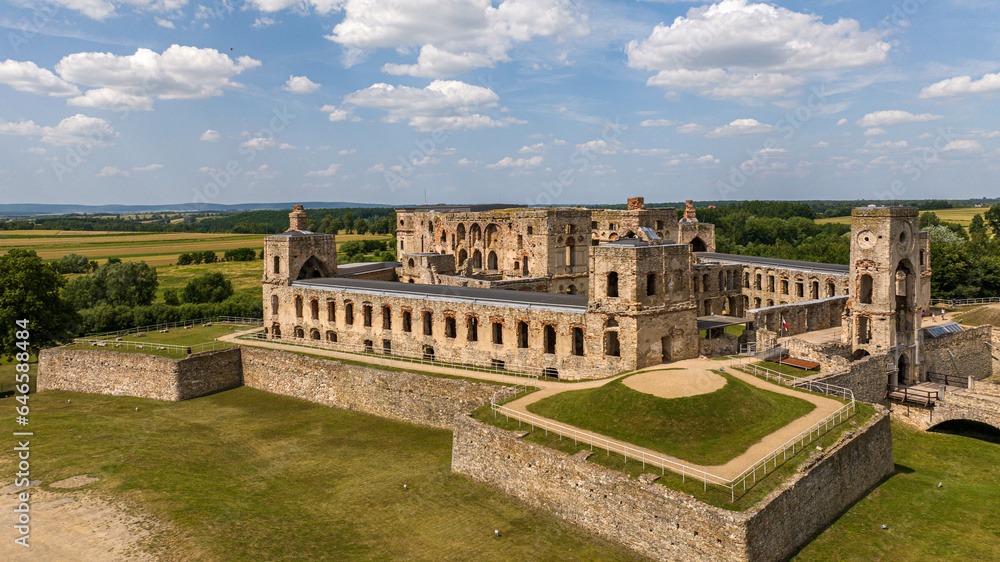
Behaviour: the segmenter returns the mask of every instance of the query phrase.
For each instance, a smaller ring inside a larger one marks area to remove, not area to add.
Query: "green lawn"
[[[452,433],[422,428],[243,388],[178,403],[51,391],[32,396],[32,477],[47,483],[85,473],[102,479],[87,488],[102,496],[135,505],[166,524],[167,531],[152,538],[153,550],[168,560],[355,560],[637,560],[628,551],[512,501],[497,491],[450,472]],[[12,481],[16,457],[2,454],[0,461],[1,478]],[[14,431],[12,417],[6,416],[3,430]],[[500,540],[493,536],[494,528],[502,532]]]
[[[13,360],[9,359],[0,358],[0,397],[13,392],[17,383],[16,378],[17,373],[16,368],[17,362]],[[29,374],[29,379],[30,391],[34,392],[36,387],[37,357],[32,355],[29,360],[30,367]]]
[[[897,473],[839,518],[834,524],[800,552],[796,559],[801,561],[854,560],[996,560],[1000,551],[1000,439],[996,430],[992,431],[992,442],[965,436],[922,432],[894,422],[892,429]]]
[[[226,278],[232,282],[235,294],[244,294],[252,296],[259,300],[262,298],[261,281],[263,274],[263,261],[256,260],[248,262],[218,262],[210,264],[199,264],[182,266],[176,265],[163,265],[157,266],[157,278],[159,283],[156,300],[163,301],[164,290],[172,288],[177,290],[179,294],[183,291],[184,287],[197,276],[212,272],[222,273]]]
[[[149,332],[140,338],[133,334],[121,337],[123,341],[131,341],[154,344],[189,346],[211,342],[219,337],[241,331],[259,327],[250,325],[223,323],[214,323],[210,326],[197,325],[187,329],[180,327],[169,328],[168,333],[162,333],[155,331]]]
[[[665,399],[630,389],[619,379],[598,388],[563,392],[530,405],[527,409],[532,413],[667,454],[696,464],[709,465],[723,464],[743,452],[760,439],[813,410],[815,406],[805,400],[764,390],[743,382],[729,374],[723,374],[727,381],[723,388],[711,393],[681,398]]]
[[[780,364],[772,361],[763,361],[756,364],[760,366],[780,373],[787,376],[795,378],[799,378],[814,375],[819,373],[819,371],[810,371],[784,364]]]

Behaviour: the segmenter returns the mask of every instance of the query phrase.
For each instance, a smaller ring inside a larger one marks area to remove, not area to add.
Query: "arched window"
[[[472,267],[476,269],[482,269],[482,253],[478,249],[473,252],[471,260],[472,260]]]
[[[618,276],[617,272],[612,271],[607,274],[606,281],[606,295],[609,297],[618,297],[619,295]]]
[[[312,319],[317,320],[319,319],[319,303],[317,299],[311,299],[310,305],[311,317]]]
[[[326,340],[327,342],[336,343],[337,341],[337,333],[334,331],[327,331],[326,334]]]
[[[494,251],[490,251],[488,255],[487,261],[487,265],[488,265],[487,269],[494,271],[498,269],[498,260],[497,255]]]
[[[320,333],[318,329],[314,328],[310,330],[310,339],[315,340],[320,340],[321,338]]]
[[[468,257],[468,255],[467,251],[463,248],[459,250],[458,257],[458,265],[461,266],[465,263]]]
[[[296,316],[301,318],[303,315],[303,301],[302,297],[297,295],[295,298],[295,304]]]
[[[304,331],[302,327],[296,326],[294,329],[294,337],[299,338],[304,338],[305,336]]]

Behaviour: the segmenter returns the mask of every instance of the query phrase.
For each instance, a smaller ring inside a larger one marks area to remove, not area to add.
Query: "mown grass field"
[[[197,276],[212,272],[222,273],[232,283],[235,294],[243,294],[250,295],[258,299],[262,298],[261,282],[263,275],[263,260],[255,260],[250,262],[218,262],[211,264],[200,264],[180,266],[176,265],[162,265],[157,267],[157,279],[159,284],[156,297],[156,301],[162,301],[166,289],[175,289],[180,293],[187,284]]]
[[[167,531],[150,540],[155,553],[165,560],[638,560],[622,547],[596,538],[548,515],[528,509],[492,489],[450,472],[452,433],[409,425],[244,388],[178,403],[51,391],[31,396],[33,429],[38,438],[32,440],[32,476],[47,484],[83,473],[102,479],[83,490],[136,506],[166,525]],[[0,474],[10,482],[16,470],[14,455],[1,455]],[[15,429],[12,416],[5,416],[1,427],[9,433]]]
[[[728,374],[723,374],[727,381],[724,387],[714,392],[681,398],[665,399],[631,389],[619,379],[598,388],[563,392],[527,406],[532,413],[679,458],[696,464],[709,465],[723,464],[742,453],[754,443],[814,409],[814,404],[801,399],[768,391],[748,384]]]
[[[921,214],[928,212],[932,212],[936,214],[938,218],[944,221],[957,223],[966,228],[970,225],[973,218],[976,214],[984,214],[990,207],[969,207],[967,208],[961,208],[947,209],[928,211],[922,211]],[[841,217],[826,218],[814,220],[817,224],[831,223],[850,224],[851,220],[851,216],[845,216]]]
[[[1000,432],[987,430],[985,440],[966,436],[920,431],[894,422],[892,427],[896,473],[844,514],[829,528],[801,551],[795,561],[877,560],[935,561],[940,560],[997,560],[1000,555]]]
[[[102,263],[111,257],[135,261],[141,260],[156,266],[176,263],[179,253],[214,250],[221,259],[224,250],[247,247],[252,248],[259,252],[263,247],[264,235],[256,234],[170,233],[65,233],[61,231],[8,231],[0,233],[0,255],[15,246],[35,250],[44,260],[55,260],[71,253],[80,254]],[[338,243],[354,240],[389,240],[391,236],[377,235],[337,234]]]

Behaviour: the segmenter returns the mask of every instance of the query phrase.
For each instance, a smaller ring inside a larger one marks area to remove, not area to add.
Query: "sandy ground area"
[[[150,534],[154,524],[150,518],[141,516],[80,490],[43,491],[35,487],[30,488],[30,524],[29,549],[14,543],[19,534],[13,527],[13,509],[19,504],[17,494],[26,490],[16,489],[11,485],[0,490],[0,512],[5,530],[3,539],[0,543],[0,560],[35,561],[155,561],[156,557],[141,551],[139,543]]]
[[[725,378],[706,369],[687,369],[685,370],[669,370],[647,371],[626,378],[622,381],[624,385],[636,391],[664,398],[676,398],[699,395],[716,391],[724,387],[726,383]]]

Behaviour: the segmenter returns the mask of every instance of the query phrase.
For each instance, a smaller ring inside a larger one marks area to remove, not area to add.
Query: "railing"
[[[208,323],[221,323],[240,324],[258,326],[263,326],[263,319],[259,318],[250,318],[223,316],[218,316],[214,317],[202,318],[154,325],[145,326],[110,332],[101,333],[84,336],[87,339],[102,339],[120,337],[132,334],[140,333],[157,332],[161,330],[179,327],[183,327],[201,325]]]
[[[931,306],[944,304],[953,307],[970,305],[971,304],[987,304],[1000,302],[1000,297],[988,297],[984,298],[951,299],[931,299],[930,302]]]
[[[384,361],[398,361],[453,370],[457,376],[462,376],[458,371],[462,370],[495,375],[500,382],[517,383],[526,379],[534,381],[551,375],[556,369],[552,367],[532,365],[514,365],[507,363],[502,364],[483,363],[456,361],[445,358],[439,358],[436,354],[418,353],[393,350],[378,350],[377,345],[352,344],[286,336],[278,336],[255,333],[238,336],[237,340],[249,342],[263,342],[284,344],[307,348],[319,349],[360,356],[358,361],[371,363],[373,359]],[[594,369],[588,370],[573,369],[573,374],[580,378],[601,378],[615,373]],[[509,380],[504,382],[503,378],[508,376]]]
[[[735,490],[741,487],[744,492],[767,474],[768,466],[779,467],[779,456],[782,463],[837,425],[858,412],[853,393],[850,389],[825,383],[791,378],[760,366],[760,371],[766,378],[791,387],[834,396],[848,400],[846,404],[762,457],[736,477],[729,480],[683,463],[611,440],[606,437],[587,432],[527,413],[517,411],[493,402],[491,406],[496,415],[503,414],[507,419],[514,418],[520,423],[528,423],[532,428],[539,427],[567,438],[573,438],[575,443],[580,442],[605,449],[608,453],[622,454],[627,462],[629,456],[645,465],[650,464],[661,468],[661,475],[665,469],[680,474],[683,482],[689,477],[701,480],[706,491],[709,484],[722,489],[728,489],[731,493],[731,501],[735,503]],[[747,357],[731,358],[731,366],[738,362],[746,363]]]
[[[928,379],[932,382],[939,382],[947,386],[952,386],[965,388],[968,387],[968,377],[959,375],[927,371]]]
[[[939,398],[939,393],[934,391],[903,386],[901,387],[895,387],[891,384],[887,384],[886,398],[898,400],[904,403],[911,402],[928,406],[932,405]]]
[[[80,345],[106,348],[111,351],[139,352],[155,354],[158,350],[168,354],[185,355],[220,349],[235,347],[236,344],[219,340],[193,345],[178,345],[126,340],[119,341],[105,339],[83,338],[77,338],[68,346]]]

